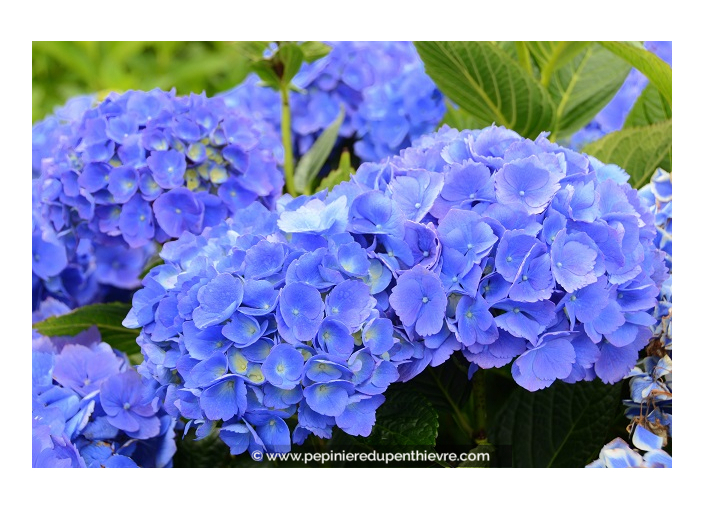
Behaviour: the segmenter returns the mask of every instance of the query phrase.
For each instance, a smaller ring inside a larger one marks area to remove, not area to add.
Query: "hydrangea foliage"
[[[102,342],[98,330],[94,327],[74,337],[50,338],[33,333],[32,349],[32,467],[169,467],[176,448],[174,440],[175,420],[158,409],[153,391],[130,365],[127,359]],[[39,319],[69,311],[64,304],[50,298],[43,303],[34,318]]]
[[[281,152],[278,139],[269,125],[229,108],[221,98],[207,98],[204,94],[179,97],[173,92],[154,90],[150,92],[132,91],[111,95],[88,110],[82,101],[66,115],[68,122],[46,121],[33,130],[33,160],[40,159],[41,175],[33,184],[33,282],[35,307],[47,294],[59,298],[72,307],[98,301],[109,287],[132,289],[138,286],[141,273],[156,244],[178,237],[185,232],[200,233],[205,227],[217,224],[230,213],[257,200],[271,206],[282,190],[283,178],[276,161]]]
[[[336,119],[342,106],[345,110],[345,117],[339,132],[340,142],[353,147],[356,156],[363,161],[374,161],[396,154],[418,137],[434,130],[444,115],[445,109],[442,95],[427,75],[412,43],[408,42],[331,42],[332,50],[327,56],[310,64],[305,63],[293,82],[296,87],[304,89],[306,93],[293,93],[290,97],[295,150],[300,154],[304,154],[324,129]],[[253,74],[244,83],[223,96],[228,104],[244,109],[276,126],[280,125],[280,98],[276,92],[258,85],[258,78]]]
[[[575,147],[581,147],[604,136],[609,133],[622,129],[631,110],[648,83],[648,79],[634,67],[628,75],[620,89],[607,105],[583,128],[571,137],[571,145]],[[672,41],[647,41],[644,45],[646,49],[653,53],[672,66]]]

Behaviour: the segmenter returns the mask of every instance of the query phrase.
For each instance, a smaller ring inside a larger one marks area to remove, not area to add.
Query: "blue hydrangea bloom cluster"
[[[637,450],[631,449],[627,442],[620,438],[613,440],[602,449],[597,460],[586,466],[588,468],[672,468],[672,457],[662,449],[663,445],[662,439],[638,424],[634,431],[632,441]]]
[[[41,177],[33,183],[33,267],[34,307],[48,295],[56,297],[73,307],[97,301],[105,285],[129,290],[138,286],[140,274],[155,245],[180,236],[184,232],[200,233],[204,227],[217,224],[230,213],[257,200],[271,206],[280,194],[284,179],[276,161],[281,155],[280,143],[271,126],[229,108],[221,98],[207,98],[204,94],[179,97],[173,92],[154,90],[150,92],[132,91],[121,94],[112,93],[102,102],[52,129],[42,127],[42,137],[33,132],[33,141],[45,140],[37,144],[41,165]],[[86,105],[82,102],[73,110],[80,112]]]
[[[583,128],[572,136],[570,142],[572,147],[578,148],[596,140],[611,132],[622,129],[628,115],[648,83],[648,79],[638,69],[632,68],[620,89],[607,105]],[[646,49],[653,53],[672,66],[672,41],[648,41],[644,43]]]
[[[666,444],[667,438],[672,436],[672,275],[662,285],[658,301],[653,311],[656,321],[652,328],[652,337],[648,346],[646,357],[640,360],[636,366],[627,377],[630,381],[631,398],[624,401],[626,408],[626,416],[637,429],[644,429],[650,434],[658,436],[661,443]],[[655,217],[655,222],[658,232],[654,243],[666,254],[666,262],[672,271],[672,188],[671,175],[659,169],[652,178],[650,183],[640,190],[639,194],[650,207]],[[630,463],[639,462],[631,453],[623,453]],[[605,460],[604,455],[599,458]],[[607,444],[605,451],[609,449]]]
[[[33,331],[32,355],[32,467],[170,467],[176,448],[174,438],[175,420],[155,406],[154,393],[130,365],[126,358],[101,341],[97,328],[93,327],[75,337],[48,338]],[[69,310],[64,304],[49,298],[42,305],[33,318],[39,320],[47,316],[65,313]]]
[[[652,336],[647,355],[630,374],[631,399],[625,402],[627,407],[626,416],[640,422],[647,421],[646,425],[653,431],[664,436],[672,437],[672,274],[663,284],[658,300],[653,312],[656,322],[652,327]],[[639,194],[651,208],[654,215],[657,232],[655,243],[665,254],[667,265],[672,273],[672,183],[670,174],[658,169],[649,184],[640,190]]]
[[[49,116],[33,125],[32,130],[32,173],[34,179],[40,176],[42,160],[52,157],[54,148],[65,143],[72,138],[76,123],[79,123],[84,113],[94,105],[95,97],[91,95],[73,97],[64,105],[55,109],[54,114]]]
[[[396,154],[419,136],[433,131],[441,120],[445,112],[443,97],[432,81],[424,72],[422,63],[411,42],[348,42],[331,42],[332,50],[327,56],[310,64],[305,63],[292,83],[306,92],[291,94],[292,129],[294,137],[294,146],[298,154],[306,153],[320,133],[336,119],[342,106],[345,110],[345,117],[339,132],[340,143],[353,147],[354,153],[361,161],[375,161]],[[254,115],[280,127],[280,99],[278,93],[258,85],[259,79],[253,74],[241,85],[223,96],[228,104],[246,109]]]
[[[292,441],[301,444],[310,433],[329,439],[335,424],[350,435],[368,435],[375,421],[375,411],[384,401],[383,391],[393,382],[411,377],[421,368],[422,348],[401,328],[395,327],[388,315],[392,271],[374,255],[370,230],[395,231],[394,218],[375,217],[373,225],[361,217],[348,222],[348,197],[341,192],[280,201],[280,212],[270,212],[255,202],[218,227],[208,228],[199,236],[188,234],[163,246],[161,256],[167,263],[152,269],[133,298],[133,307],[123,324],[143,330],[138,338],[145,360],[138,370],[158,382],[166,411],[197,426],[196,437],[204,437],[215,429],[234,455],[248,450],[289,451]],[[390,200],[373,192],[352,205],[362,214],[376,214],[378,197],[386,204]],[[297,424],[292,433],[285,420],[297,414]]]
[[[409,380],[429,365],[438,366],[459,350],[472,363],[470,371],[513,364],[512,373],[518,383],[533,392],[559,379],[571,382],[599,377],[610,384],[622,379],[636,363],[639,351],[651,337],[652,314],[666,270],[662,253],[652,244],[656,234],[653,215],[627,182],[626,172],[549,142],[544,135],[530,141],[509,130],[493,126],[483,130],[459,132],[448,128],[421,138],[398,156],[380,164],[364,163],[351,181],[309,197],[281,198],[274,213],[255,203],[199,236],[187,233],[162,248],[163,265],[150,270],[124,324],[142,330],[138,341],[146,358],[139,371],[157,381],[166,412],[189,419],[201,438],[216,428],[234,454],[253,448],[277,451],[290,448],[290,433],[285,420],[298,413],[292,441],[299,443],[310,433],[329,438],[334,424],[352,435],[369,434],[385,388],[392,382]]]
[[[499,126],[477,131],[459,132],[443,128],[437,134],[426,136],[385,165],[378,165],[373,172],[361,168],[357,178],[390,196],[406,212],[406,219],[434,230],[430,238],[441,247],[441,254],[429,268],[439,276],[448,301],[444,316],[438,313],[434,327],[417,334],[433,334],[446,327],[455,337],[467,359],[482,368],[504,366],[518,356],[511,369],[518,384],[532,391],[549,386],[556,379],[573,382],[598,378],[613,384],[627,375],[638,359],[638,351],[648,343],[655,320],[651,314],[666,273],[662,252],[652,244],[656,234],[653,214],[627,183],[628,176],[622,170],[549,142],[542,134],[533,142]],[[406,328],[413,326],[411,314],[404,318],[403,303],[397,313]],[[428,176],[434,184],[416,184]]]

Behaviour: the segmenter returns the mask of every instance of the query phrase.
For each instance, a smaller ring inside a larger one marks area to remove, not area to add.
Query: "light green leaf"
[[[425,64],[426,71],[442,91],[454,102],[484,125],[495,123],[508,127],[527,137],[535,137],[542,131],[551,129],[554,119],[555,107],[546,89],[526,70],[497,45],[486,42],[459,42],[451,41],[429,42],[415,42],[418,51]]]
[[[333,123],[328,126],[318,138],[310,149],[300,160],[295,170],[294,179],[294,185],[296,190],[300,193],[310,193],[315,179],[328,158],[336,142],[339,130],[345,116],[344,108],[341,107],[340,113]]]
[[[324,178],[322,180],[316,191],[316,193],[325,189],[332,190],[334,187],[342,182],[349,180],[352,175],[354,175],[354,167],[352,169],[349,151],[343,150],[338,168],[332,171]]]
[[[653,84],[648,84],[639,97],[625,122],[624,127],[630,127],[645,126],[664,121],[672,117],[671,109],[665,100]]]
[[[253,62],[259,61],[264,59],[264,51],[269,48],[270,42],[268,41],[239,41],[235,43],[236,49],[247,58]]]
[[[605,163],[612,163],[618,165],[628,172],[631,177],[629,181],[635,189],[639,189],[647,183],[658,166],[662,166],[665,160],[665,166],[671,168],[671,162],[667,161],[672,148],[672,123],[671,119],[652,125],[627,128],[609,134],[583,148],[583,152],[593,156]]]
[[[549,84],[553,73],[568,63],[578,54],[584,49],[591,44],[590,42],[578,41],[526,41],[526,46],[537,62],[541,73],[541,82],[545,87]]]
[[[130,356],[140,354],[140,348],[136,341],[137,331],[125,327],[121,324],[132,306],[128,304],[115,302],[107,304],[96,304],[78,308],[67,314],[55,317],[51,317],[41,322],[33,324],[32,328],[44,335],[52,337],[59,336],[74,336],[95,325],[100,332],[102,340],[114,348]]]
[[[283,86],[287,86],[299,71],[304,59],[304,54],[300,47],[294,43],[282,43],[277,52],[276,56],[283,65],[283,73],[281,76],[281,81]]]
[[[495,425],[490,432],[491,444],[512,446],[513,467],[583,467],[596,456],[603,445],[611,438],[607,437],[611,426],[620,415],[620,396],[622,382],[612,386],[597,381],[568,384],[558,381],[548,388],[533,393],[521,388],[513,393],[496,419]]]
[[[556,139],[566,137],[585,125],[608,103],[621,87],[630,70],[630,65],[617,56],[598,45],[590,45],[568,63],[555,72],[549,84],[549,91],[557,106],[557,118],[553,132]]]
[[[458,130],[471,129],[479,129],[485,127],[478,120],[474,118],[461,108],[454,106],[446,97],[445,101],[446,105],[446,113],[438,126],[447,125]]]
[[[328,45],[322,42],[316,41],[305,41],[299,45],[299,46],[303,53],[303,57],[306,62],[310,63],[324,57],[329,54],[332,48]]]
[[[672,106],[672,69],[668,64],[654,54],[641,47],[631,43],[612,41],[601,41],[600,44],[628,62],[642,72],[664,97],[668,105]]]
[[[533,72],[533,65],[531,61],[530,51],[528,47],[528,43],[523,41],[515,41],[515,48],[519,64],[527,71],[532,74]]]

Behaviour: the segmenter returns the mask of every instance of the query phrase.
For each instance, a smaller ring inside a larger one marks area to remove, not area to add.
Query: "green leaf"
[[[280,79],[272,66],[272,61],[268,60],[263,60],[256,62],[254,62],[250,65],[252,69],[266,85],[276,90],[280,90],[281,84]]]
[[[264,60],[264,51],[269,48],[270,42],[268,41],[240,41],[235,43],[235,48],[243,55],[253,62]]]
[[[611,423],[621,414],[621,382],[613,386],[597,381],[568,384],[558,381],[549,388],[535,392],[530,392],[522,388],[514,392],[499,415],[490,433],[491,443],[495,445],[512,445],[513,467],[583,467],[597,455],[600,449],[609,439],[608,435]]]
[[[332,48],[328,45],[324,43],[317,41],[307,41],[300,44],[299,46],[303,53],[303,57],[306,62],[310,63],[324,57],[329,54]]]
[[[598,45],[590,45],[568,63],[563,65],[553,76],[550,81],[548,90],[557,104],[557,118],[553,132],[555,138],[563,138],[573,133],[588,123],[611,99],[619,90],[630,70],[630,65],[617,56]]]
[[[648,84],[639,97],[625,122],[624,127],[630,127],[645,126],[664,121],[672,117],[671,109],[664,98],[653,84]]]
[[[354,173],[354,168],[351,167],[351,161],[349,151],[343,150],[338,168],[330,172],[321,182],[316,191],[316,193],[325,189],[332,190],[334,187],[342,182],[349,180]]]
[[[668,105],[672,106],[672,70],[669,65],[654,54],[641,47],[631,43],[612,41],[601,41],[600,44],[612,52],[625,60],[642,72],[664,97]]]
[[[455,106],[449,100],[445,99],[446,107],[446,112],[439,125],[441,126],[445,124],[460,131],[466,129],[479,129],[483,127],[482,123],[481,123],[462,109]]]
[[[52,337],[57,336],[73,336],[95,325],[99,329],[102,340],[115,349],[123,352],[129,356],[139,354],[140,348],[136,341],[137,331],[124,327],[122,323],[132,306],[125,303],[114,302],[107,304],[96,304],[78,308],[67,314],[55,317],[51,317],[41,322],[33,324],[32,328],[44,335]]]
[[[336,142],[339,130],[345,116],[344,108],[341,107],[338,117],[328,126],[318,138],[310,149],[300,160],[295,170],[294,179],[294,185],[296,190],[300,193],[305,193],[310,194],[313,183],[321,169],[327,160]]]
[[[363,443],[374,446],[422,446],[431,447],[435,446],[439,426],[437,413],[430,402],[421,394],[411,391],[403,391],[402,387],[386,394],[386,401],[377,411],[376,422],[369,437],[362,440]]]
[[[458,42],[452,41],[430,42],[415,42],[418,51],[425,65],[426,71],[445,95],[484,125],[495,123],[508,127],[527,137],[534,137],[544,130],[550,130],[554,122],[555,107],[546,89],[527,71],[498,46],[487,42]]]
[[[671,119],[652,125],[626,128],[609,134],[600,139],[585,146],[582,151],[593,156],[605,163],[613,163],[625,169],[631,177],[629,181],[634,188],[638,189],[647,184],[655,170],[660,166],[671,169],[671,163],[668,159],[672,148],[672,121]]]
[[[532,74],[533,72],[533,65],[531,61],[530,52],[527,42],[521,41],[515,41],[515,48],[519,64],[527,71]]]
[[[584,49],[591,44],[590,42],[578,41],[528,41],[524,43],[535,59],[540,69],[541,75],[541,82],[544,86],[548,86],[553,73],[568,63],[578,54]]]
[[[275,56],[283,65],[283,73],[281,76],[281,80],[282,86],[287,86],[293,79],[300,69],[304,59],[304,54],[300,47],[294,43],[281,43],[281,44]]]

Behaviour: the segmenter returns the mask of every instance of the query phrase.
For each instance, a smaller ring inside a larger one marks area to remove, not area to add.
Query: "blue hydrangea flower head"
[[[131,366],[124,355],[115,351],[107,344],[102,342],[97,328],[93,327],[74,337],[48,338],[33,332],[32,351],[32,445],[33,467],[170,467],[175,450],[174,433],[176,421],[154,405],[154,389]],[[58,301],[50,299],[42,304],[34,319],[38,320],[68,312],[67,307]]]
[[[73,307],[103,300],[112,287],[129,290],[138,287],[139,277],[157,244],[181,236],[186,232],[198,234],[206,227],[217,224],[229,214],[256,201],[272,208],[283,187],[283,177],[278,165],[281,154],[279,138],[269,124],[228,106],[222,98],[207,98],[204,94],[181,97],[157,89],[149,92],[129,91],[123,94],[110,93],[102,102],[84,101],[57,120],[48,119],[33,130],[33,139],[41,169],[33,187],[33,263],[34,307],[47,296],[57,297]]]

